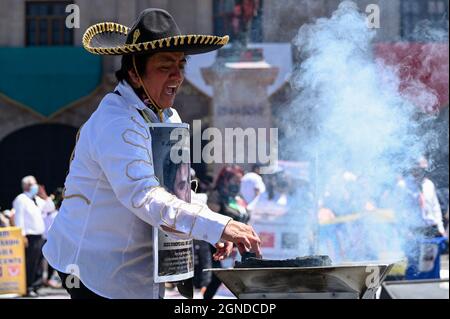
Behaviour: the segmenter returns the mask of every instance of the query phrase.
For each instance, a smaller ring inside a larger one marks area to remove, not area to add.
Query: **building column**
[[[255,130],[248,130],[256,133],[256,141],[258,141],[258,129],[265,129],[266,133],[266,141],[268,141],[269,131],[272,125],[271,108],[268,93],[268,86],[274,82],[278,73],[278,68],[272,66],[263,60],[259,61],[239,61],[235,62],[217,61],[211,67],[202,69],[202,74],[207,84],[213,86],[212,115],[212,127],[219,129],[222,134],[222,160],[226,160],[226,156],[233,154],[233,159],[236,160],[236,146],[231,139],[226,139],[226,128],[241,128],[244,130],[250,128]],[[250,167],[248,149],[253,147],[254,153],[258,155],[256,145],[247,145],[246,141],[245,153],[245,163],[236,163],[247,169]],[[217,173],[223,165],[221,164],[215,164],[213,168],[214,173]],[[257,155],[255,162],[259,162]]]

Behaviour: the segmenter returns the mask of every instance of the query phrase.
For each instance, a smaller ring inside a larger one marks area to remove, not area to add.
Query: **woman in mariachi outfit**
[[[229,254],[234,243],[244,251],[251,251],[260,254],[259,238],[251,227],[210,210],[206,205],[190,204],[168,192],[154,175],[151,136],[147,126],[147,122],[180,123],[181,119],[172,107],[177,91],[185,78],[183,72],[187,55],[202,53],[218,49],[227,43],[228,37],[197,35],[182,35],[171,15],[162,9],[145,9],[131,28],[115,23],[99,23],[88,28],[83,37],[83,45],[91,54],[122,55],[121,69],[116,73],[119,82],[115,90],[104,97],[97,109],[80,130],[69,172],[65,184],[65,196],[59,213],[49,233],[47,242],[43,249],[46,258],[62,277],[64,286],[73,298],[164,298],[164,284],[154,282],[153,232],[159,230],[181,238],[187,237],[206,241],[218,247],[214,258],[221,260]]]

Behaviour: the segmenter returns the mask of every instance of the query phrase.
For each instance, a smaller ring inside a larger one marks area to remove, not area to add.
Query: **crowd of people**
[[[304,231],[309,247],[307,251],[311,253],[317,252],[317,245],[338,261],[357,259],[364,257],[376,259],[376,252],[372,256],[370,246],[354,245],[355,237],[350,241],[348,236],[364,236],[368,234],[360,222],[329,222],[347,216],[356,216],[355,212],[387,208],[393,209],[396,214],[396,223],[409,224],[403,228],[407,243],[419,238],[448,237],[448,192],[442,196],[437,192],[433,183],[427,176],[427,161],[422,158],[415,167],[376,195],[364,193],[364,179],[347,171],[330,181],[329,186],[320,198],[316,197],[309,183],[304,179],[294,177],[282,171],[275,174],[260,175],[260,166],[254,164],[247,173],[238,165],[229,165],[222,168],[216,178],[198,178],[191,168],[191,202],[205,203],[213,211],[230,217],[236,221],[247,223],[251,220],[252,214],[271,203],[296,214],[307,227],[298,232]],[[16,197],[10,210],[3,211],[1,215],[1,226],[16,226],[22,229],[26,250],[26,265],[28,294],[33,295],[42,285],[57,286],[57,274],[43,259],[41,249],[46,239],[46,235],[58,211],[62,198],[62,189],[58,189],[49,196],[43,185],[39,185],[33,176],[27,176],[22,179],[23,192]],[[221,284],[220,280],[210,272],[203,272],[204,269],[223,267],[223,260],[217,260],[213,258],[215,247],[204,241],[194,240],[195,259],[194,286],[199,289],[205,299],[213,298]],[[316,226],[325,220],[325,227],[315,234]],[[364,254],[357,250],[364,249]],[[237,252],[231,255],[236,258]]]
[[[422,241],[433,238],[442,237],[448,238],[448,192],[438,192],[433,182],[428,175],[429,165],[425,158],[421,158],[410,170],[398,175],[396,179],[382,183],[370,183],[368,178],[346,171],[332,178],[324,194],[320,199],[319,221],[326,226],[321,227],[319,237],[321,250],[333,255],[335,261],[350,261],[382,259],[386,255],[380,254],[395,251],[403,253],[407,257],[418,252]]]
[[[44,286],[55,288],[61,288],[61,282],[57,272],[45,260],[42,253],[42,248],[45,243],[48,232],[57,214],[63,198],[63,188],[58,188],[52,194],[48,195],[44,185],[39,184],[34,176],[23,177],[21,184],[23,192],[14,199],[11,209],[1,211],[0,218],[0,227],[19,227],[22,232],[25,250],[27,294],[31,297],[38,296],[38,290]],[[192,188],[197,192],[192,192],[191,202],[204,202],[211,210],[230,217],[237,221],[245,223],[249,221],[251,208],[265,191],[265,185],[259,173],[259,165],[254,165],[251,172],[245,174],[241,167],[235,166],[225,166],[220,172],[214,184],[208,179],[199,180],[195,175],[195,171],[191,168]],[[199,288],[206,299],[213,297],[220,285],[220,281],[209,273],[203,273],[203,269],[222,266],[220,261],[215,261],[212,257],[215,251],[215,247],[204,241],[196,240],[194,245],[196,256],[194,285]]]
[[[305,226],[298,229],[298,239],[304,247],[300,250],[305,254],[327,254],[336,262],[370,260],[378,260],[391,257],[388,253],[401,252],[409,262],[419,253],[424,240],[439,238],[446,239],[448,248],[448,221],[449,217],[448,190],[438,190],[429,176],[429,162],[422,156],[410,170],[402,173],[390,183],[386,182],[380,185],[363,176],[345,170],[331,178],[321,193],[317,193],[308,180],[282,170],[274,174],[259,175],[259,168],[256,164],[246,175],[238,165],[225,166],[219,173],[214,186],[201,190],[207,197],[207,203],[212,210],[246,223],[252,222],[252,217],[268,207],[279,207],[290,215],[287,220],[295,218],[297,223]],[[196,245],[197,259],[196,285],[204,294],[204,298],[212,298],[220,285],[220,281],[208,272],[202,274],[201,269],[222,267],[223,262],[211,260],[211,252],[200,241]]]

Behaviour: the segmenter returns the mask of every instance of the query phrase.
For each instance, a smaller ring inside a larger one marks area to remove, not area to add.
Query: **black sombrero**
[[[208,35],[182,35],[172,16],[166,10],[150,8],[143,11],[131,29],[121,24],[110,22],[99,23],[91,26],[87,29],[83,36],[83,45],[86,50],[94,54],[111,55],[120,55],[150,53],[164,51],[172,51],[183,52],[188,55],[203,53],[218,49],[228,43],[229,37],[224,35],[223,37]]]

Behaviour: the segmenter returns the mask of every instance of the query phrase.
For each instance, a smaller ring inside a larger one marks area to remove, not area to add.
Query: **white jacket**
[[[115,88],[119,94],[111,93],[106,95],[88,121],[81,128],[74,155],[65,184],[65,199],[48,235],[48,240],[43,249],[45,257],[54,268],[65,273],[75,272],[86,287],[99,295],[109,298],[158,298],[164,295],[164,284],[155,284],[153,280],[153,227],[176,223],[172,228],[188,236],[215,244],[219,241],[224,228],[231,218],[214,213],[204,205],[185,203],[178,199],[173,200],[173,196],[160,187],[154,175],[151,146],[151,136],[144,120],[139,113],[138,109],[146,112],[151,117],[155,116],[138,97],[126,82],[122,82]],[[169,109],[164,112],[164,122],[181,122],[175,110]]]

